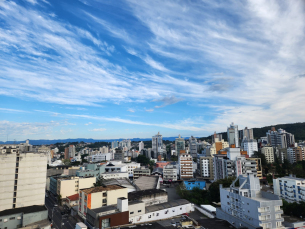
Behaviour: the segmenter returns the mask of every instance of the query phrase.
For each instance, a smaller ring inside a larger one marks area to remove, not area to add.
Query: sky
[[[10,140],[84,138],[104,139],[123,138],[149,138],[159,132],[165,137],[182,136],[208,136],[215,132],[224,132],[231,122],[243,127],[251,128],[286,123],[305,122],[305,2],[301,0],[288,1],[284,0],[213,1],[207,0],[196,1],[158,0],[143,1],[129,0],[124,1],[100,0],[32,0],[0,1],[0,141]]]

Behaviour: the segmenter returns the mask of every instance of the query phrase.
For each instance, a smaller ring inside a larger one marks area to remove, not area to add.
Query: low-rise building
[[[79,196],[78,192],[77,194],[72,195],[67,197],[66,200],[66,205],[70,208],[75,207],[73,206],[78,206]]]
[[[63,177],[57,179],[57,195],[60,195],[62,199],[64,199],[69,196],[76,194],[78,194],[81,189],[93,187],[96,182],[96,177]]]
[[[47,208],[43,205],[31,205],[33,206],[28,206],[19,208],[9,209],[1,211],[0,212],[0,228],[7,229],[12,229],[25,227],[30,226],[34,226],[28,228],[50,228],[50,223],[48,219],[48,212]]]
[[[100,186],[92,188],[80,190],[79,195],[79,212],[78,212],[81,217],[86,218],[87,210],[90,209],[94,209],[106,206],[117,204],[117,199],[121,197],[127,198],[128,194],[128,189],[125,187],[118,185],[109,185],[107,186]]]
[[[129,176],[127,172],[106,172],[102,174],[101,173],[100,177],[106,180],[109,179],[118,179],[129,178]]]
[[[247,175],[240,175],[232,184],[229,188],[223,188],[220,184],[220,190],[221,208],[217,208],[216,213],[217,218],[225,220],[237,228],[247,228],[252,229],[261,228],[265,229],[270,228],[283,228],[282,223],[284,220],[281,215],[284,211],[281,209],[282,203],[280,197],[271,193],[261,191],[259,180],[255,175],[251,173]],[[236,180],[239,180],[239,187],[235,187]]]
[[[159,167],[163,169],[164,169],[165,166],[171,163],[168,161],[159,161],[156,163],[156,167],[159,168]]]
[[[273,179],[273,185],[274,193],[284,199],[288,202],[298,202],[305,201],[305,179],[299,178],[294,177],[291,175],[292,176]]]
[[[76,172],[76,176],[81,177],[89,177],[93,176],[98,177],[103,173],[105,173],[105,169],[106,165],[105,163],[91,163],[83,166]]]
[[[142,190],[128,193],[128,200],[131,201],[141,201],[145,203],[145,206],[149,206],[158,204],[166,202],[168,202],[168,195],[166,191],[165,190],[157,189],[149,189],[145,190]]]
[[[142,176],[150,176],[150,172],[151,173],[149,168],[141,167],[142,168],[137,168],[133,170],[133,179],[137,179]]]
[[[133,162],[129,162],[131,163],[125,163],[126,167],[127,167],[127,171],[129,175],[129,177],[133,177],[133,170],[141,167],[141,164],[139,163]]]
[[[125,163],[117,164],[111,163],[111,162],[107,164],[105,168],[105,172],[127,172],[127,167]]]
[[[175,165],[168,164],[170,165],[166,165],[163,170],[163,181],[166,182],[172,182],[177,181],[177,175],[178,171],[177,170],[177,166]]]
[[[99,153],[88,157],[88,161],[92,162],[95,163],[93,162],[109,161],[111,160],[111,153]]]
[[[140,177],[134,181],[135,187],[136,185],[138,192],[139,190],[156,189],[160,189],[160,180],[159,176],[142,176]]]

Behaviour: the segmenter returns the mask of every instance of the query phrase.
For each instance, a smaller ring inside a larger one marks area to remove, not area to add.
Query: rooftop
[[[79,194],[75,194],[67,197],[70,201],[75,201],[79,199]]]
[[[86,189],[84,189],[80,190],[87,194],[95,193],[99,192],[108,191],[121,189],[125,188],[125,187],[118,185],[109,185],[105,186],[100,186],[92,188]]]
[[[134,183],[137,187],[139,190],[156,189],[157,185],[158,185],[159,177],[157,176],[140,176],[139,178],[134,181]]]
[[[96,213],[100,213],[109,211],[113,210],[117,210],[117,204],[113,205],[104,206],[99,208],[91,209],[90,210]]]
[[[12,209],[8,209],[0,212],[0,216],[3,216],[15,214],[22,213],[26,214],[31,213],[42,211],[46,211],[48,209],[43,205],[34,205],[30,206],[24,207]]]
[[[136,200],[143,196],[153,195],[158,194],[167,194],[167,192],[163,190],[159,189],[148,189],[146,190],[142,190],[128,193],[128,200],[131,201]]]
[[[190,202],[184,199],[180,199],[176,200],[168,202],[155,205],[149,206],[144,209],[146,209],[146,213],[153,212],[165,209],[182,205],[189,204]]]

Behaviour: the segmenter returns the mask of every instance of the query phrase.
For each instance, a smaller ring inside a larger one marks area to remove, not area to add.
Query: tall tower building
[[[1,166],[0,175],[0,211],[17,208],[25,207],[35,205],[39,205],[43,206],[45,202],[46,172],[47,172],[47,153],[43,152],[30,152],[32,151],[23,152],[17,148],[13,148],[9,146],[0,146],[0,168]]]
[[[152,137],[152,150],[154,153],[154,158],[157,158],[160,153],[161,155],[162,151],[162,135],[160,135],[159,131],[158,134]]]
[[[248,129],[246,126],[245,129],[240,130],[239,133],[239,135],[240,143],[245,137],[247,140],[254,139],[253,130],[254,129]]]
[[[70,158],[74,158],[75,156],[75,152],[76,154],[75,150],[75,146],[74,145],[70,145],[69,148],[69,156]]]
[[[234,147],[239,147],[239,138],[238,129],[238,125],[234,125],[233,121],[230,126],[227,129],[227,136],[229,144],[229,146],[234,145],[236,146]]]
[[[179,159],[180,152],[181,150],[185,150],[185,142],[184,138],[181,138],[180,134],[179,137],[175,139],[175,150],[178,157]]]
[[[189,144],[190,154],[193,156],[191,157],[196,157],[197,159],[197,139],[195,137],[191,136],[189,139]]]
[[[143,148],[144,150],[144,144],[142,140],[139,144],[139,153]]]

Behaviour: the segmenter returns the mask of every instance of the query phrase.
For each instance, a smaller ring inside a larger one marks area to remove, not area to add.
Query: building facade
[[[179,171],[180,177],[180,179],[188,179],[193,178],[193,159],[191,155],[190,154],[182,153],[181,153],[178,158],[179,167],[180,173]]]
[[[234,125],[233,121],[227,129],[227,136],[230,147],[231,145],[235,145],[235,147],[239,147],[239,138],[238,129],[238,125]]]
[[[250,156],[248,157],[252,157],[254,153],[258,151],[258,145],[256,140],[254,139],[250,139],[244,138],[242,142],[242,146],[243,150],[247,151],[247,154]]]
[[[162,143],[163,145],[162,138],[162,134],[161,136],[159,132],[158,133],[158,134],[152,137],[152,150],[154,153],[153,158],[157,158],[162,152]]]
[[[288,176],[290,177],[285,177],[274,179],[273,180],[273,184],[274,194],[275,194],[284,199],[288,202],[298,202],[305,201],[305,179],[293,177],[294,176]]]
[[[196,158],[197,156],[197,139],[195,137],[191,136],[189,139],[189,143],[190,153],[194,159],[195,156]]]
[[[267,163],[273,163],[274,161],[274,152],[273,147],[269,146],[266,146],[261,149],[261,153],[264,154],[266,159]]]
[[[178,171],[177,170],[177,166],[175,165],[169,165],[171,164],[167,165],[163,168],[163,181],[168,182],[173,182],[177,181],[177,175]]]
[[[284,220],[282,216],[283,210],[281,210],[282,202],[279,196],[266,192],[261,191],[259,180],[254,174],[240,175],[232,184],[229,189],[220,187],[221,208],[217,208],[216,213],[217,218],[225,220],[237,228],[247,228],[252,229],[261,228],[265,229],[270,228],[283,228],[282,223]],[[240,187],[235,187],[235,182],[239,180]]]
[[[198,161],[200,170],[200,176],[204,178],[205,179],[213,180],[214,178],[214,172],[213,157],[199,157]]]
[[[185,142],[184,138],[181,138],[180,134],[178,138],[176,138],[175,143],[175,148],[176,154],[179,158],[180,152],[181,150],[185,150]]]
[[[0,173],[0,211],[8,209],[25,207],[33,205],[44,205],[46,184],[47,162],[47,153],[31,152],[23,152],[18,149],[4,147],[0,152],[0,164],[1,168]]]

